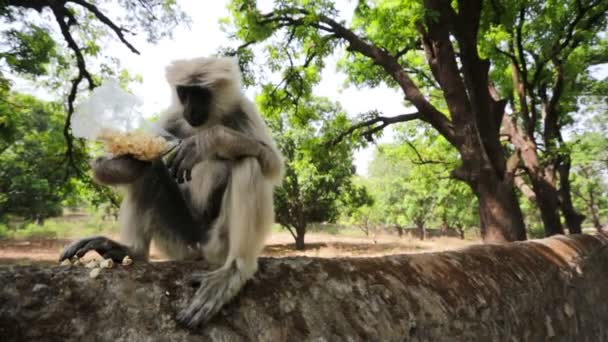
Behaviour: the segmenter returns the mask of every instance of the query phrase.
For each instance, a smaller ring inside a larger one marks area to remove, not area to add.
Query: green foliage
[[[369,188],[375,200],[373,208],[375,222],[386,225],[406,226],[411,224],[421,227],[432,224],[447,228],[464,229],[478,225],[476,199],[468,186],[451,178],[449,172],[459,161],[457,152],[444,138],[429,130],[420,129],[417,125],[406,125],[402,129],[396,143],[379,145],[374,159],[370,166]]]
[[[572,157],[574,165],[572,179],[572,191],[576,207],[583,208],[586,215],[586,221],[596,227],[600,226],[608,221],[608,139],[603,133],[589,132],[584,134],[576,136],[573,140],[572,149]]]
[[[270,127],[274,130],[278,144],[286,160],[286,171],[283,185],[275,192],[275,209],[277,222],[297,236],[303,238],[308,224],[312,222],[333,222],[338,218],[340,206],[352,208],[369,202],[369,197],[363,187],[353,184],[352,179],[355,172],[353,165],[354,144],[341,144],[329,147],[328,141],[350,123],[345,114],[338,105],[323,98],[310,98],[304,103],[289,106],[287,102],[278,102],[285,105],[279,109],[271,88],[267,87],[257,99]]]
[[[8,238],[12,236],[11,232],[7,225],[0,222],[0,239],[4,239]]]
[[[486,7],[481,34],[480,48],[482,54],[493,61],[490,75],[503,97],[512,100],[512,117],[525,128],[531,127],[536,137],[529,138],[543,141],[544,148],[537,150],[543,165],[553,163],[558,155],[567,156],[568,150],[551,130],[555,126],[558,132],[581,119],[582,104],[595,95],[605,95],[607,81],[595,79],[592,75],[595,66],[608,62],[608,42],[605,33],[608,28],[608,1],[539,1],[526,1],[499,2]],[[518,76],[518,85],[513,76],[515,71]],[[530,114],[525,114],[524,105]]]
[[[31,24],[26,24],[24,28],[20,30],[12,28],[2,32],[3,38],[4,51],[0,51],[0,60],[4,60],[10,68],[16,72],[34,75],[44,75],[47,71],[47,66],[53,58],[59,58],[55,41],[45,29]]]
[[[72,238],[95,235],[115,233],[117,228],[115,220],[107,220],[103,213],[95,212],[83,212],[76,215],[68,212],[66,216],[46,220],[41,224],[26,222],[14,222],[7,224],[0,223],[0,239],[25,239],[48,238]]]
[[[0,191],[0,217],[10,214],[34,220],[60,215],[63,201],[77,194],[77,181],[68,178],[63,134],[64,115],[62,106],[56,103],[42,102],[30,96],[12,93],[0,107],[2,111],[0,117],[9,123],[0,140]],[[74,162],[81,168],[85,166],[87,158],[85,147],[78,142],[74,148]]]

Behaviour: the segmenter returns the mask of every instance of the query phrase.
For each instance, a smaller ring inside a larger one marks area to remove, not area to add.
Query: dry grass
[[[422,240],[408,236],[399,237],[392,235],[379,235],[374,238],[362,236],[345,236],[320,233],[310,233],[306,235],[306,249],[302,251],[296,251],[291,234],[282,232],[273,234],[269,240],[263,254],[267,256],[279,257],[292,256],[303,256],[328,258],[337,257],[372,257],[396,254],[405,254],[442,251],[462,248],[479,242],[449,237],[441,237]]]

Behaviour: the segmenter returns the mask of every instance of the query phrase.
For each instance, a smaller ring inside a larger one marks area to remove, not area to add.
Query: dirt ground
[[[417,253],[439,251],[461,248],[476,243],[473,241],[461,240],[457,238],[447,237],[432,238],[422,241],[418,239],[405,236],[401,238],[392,235],[378,236],[374,239],[365,237],[351,237],[321,233],[309,233],[306,237],[306,248],[303,252],[295,250],[293,239],[289,233],[274,233],[269,239],[263,253],[264,256],[279,257],[294,256],[298,255],[302,256],[330,258],[335,257],[370,257],[394,254]],[[27,240],[0,240],[0,264],[13,263],[55,263],[63,247],[70,243],[70,239],[31,239]],[[163,260],[164,256],[153,246],[151,254],[151,260]],[[84,259],[88,259],[97,257],[96,253],[89,253]]]

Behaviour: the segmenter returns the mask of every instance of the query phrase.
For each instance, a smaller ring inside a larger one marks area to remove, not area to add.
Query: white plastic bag
[[[122,90],[118,82],[114,80],[109,80],[93,90],[90,97],[85,101],[77,106],[75,111],[71,118],[71,124],[73,135],[80,138],[103,141],[106,145],[106,150],[115,156],[123,154],[132,154],[136,159],[147,160],[155,159],[171,146],[160,136],[164,131],[157,124],[146,121],[140,110],[142,102],[139,98]]]
[[[93,90],[90,98],[77,106],[71,120],[71,125],[74,136],[91,140],[95,140],[103,129],[113,130],[123,132],[129,132],[135,130],[143,118],[139,108],[142,104],[142,101],[134,95],[127,93],[121,89],[117,81],[113,80],[109,80]]]

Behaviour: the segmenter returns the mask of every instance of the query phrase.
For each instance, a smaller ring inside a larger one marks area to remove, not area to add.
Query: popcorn
[[[128,255],[124,257],[122,261],[122,265],[125,266],[131,265],[133,262],[133,261]]]
[[[101,271],[101,269],[99,268],[93,268],[90,272],[89,274],[90,278],[97,278],[99,275]]]
[[[115,156],[130,154],[135,158],[144,161],[149,161],[157,158],[169,149],[169,144],[164,138],[155,136],[139,131],[124,133],[108,129],[104,129],[97,138],[105,143],[106,151]]]
[[[113,260],[111,259],[104,259],[104,260],[100,262],[99,267],[102,268],[113,268],[114,264]]]

